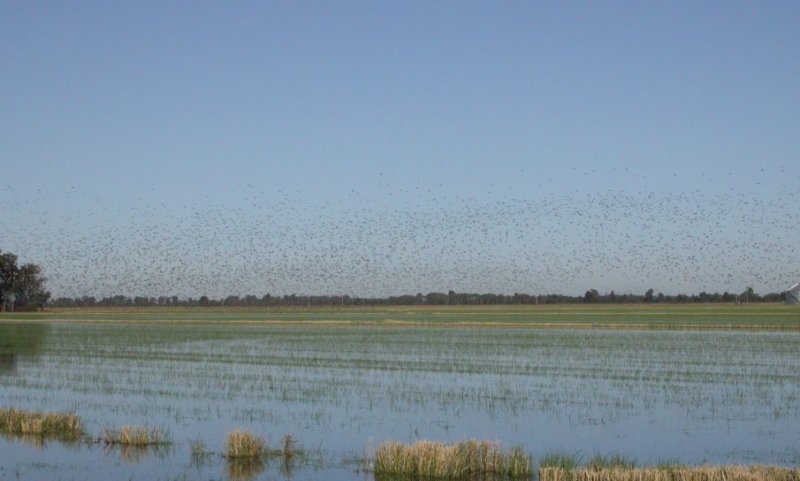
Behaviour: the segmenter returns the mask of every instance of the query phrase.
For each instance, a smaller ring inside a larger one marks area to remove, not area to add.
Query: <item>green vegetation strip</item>
[[[567,469],[559,467],[544,467],[539,469],[539,481],[800,481],[800,469],[758,465],[756,466],[725,466],[719,467],[707,466],[691,467],[673,466],[649,468],[629,468],[619,467],[595,469],[590,468]]]
[[[363,325],[388,326],[432,326],[576,328],[675,328],[800,330],[800,307],[775,303],[753,304],[660,304],[508,306],[426,306],[370,308],[275,308],[247,309],[237,308],[181,309],[62,309],[36,313],[8,313],[0,315],[0,321],[9,320],[27,321],[181,323],[193,322],[216,323],[311,324],[318,326]]]
[[[387,476],[400,476],[415,479],[466,479],[478,476],[489,476],[506,479],[530,479],[532,474],[532,458],[519,448],[513,448],[507,453],[502,452],[497,442],[471,440],[453,444],[428,441],[420,441],[413,444],[408,444],[392,441],[381,444],[375,452],[374,471],[376,477]]]
[[[61,439],[77,439],[82,435],[83,431],[79,417],[73,413],[37,412],[0,408],[0,432],[18,435],[30,435],[40,437],[49,437]]]

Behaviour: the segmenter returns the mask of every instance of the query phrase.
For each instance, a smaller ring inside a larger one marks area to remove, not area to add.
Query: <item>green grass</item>
[[[540,469],[545,468],[554,468],[568,471],[576,469],[582,464],[582,457],[579,453],[569,454],[552,452],[543,455],[539,462]]]
[[[7,313],[0,316],[0,320],[80,321],[157,322],[248,322],[271,323],[314,323],[321,325],[359,324],[386,325],[418,324],[444,326],[476,326],[551,327],[684,328],[800,329],[800,308],[779,303],[749,304],[667,304],[501,306],[419,306],[385,307],[240,309],[229,308],[183,309],[142,308],[138,309],[64,309],[35,313]]]
[[[600,470],[613,469],[632,469],[636,467],[636,462],[619,453],[614,453],[607,455],[598,454],[592,456],[586,463],[586,468],[598,471]]]

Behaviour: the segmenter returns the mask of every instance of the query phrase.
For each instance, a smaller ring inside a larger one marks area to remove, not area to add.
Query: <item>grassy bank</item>
[[[375,452],[374,471],[376,477],[406,477],[410,479],[466,479],[487,476],[510,479],[529,479],[532,474],[532,461],[530,456],[517,447],[504,453],[497,442],[469,440],[460,443],[450,444],[428,441],[421,441],[411,444],[396,442],[386,442],[380,445]]]
[[[800,481],[800,469],[771,466],[700,466],[696,467],[670,466],[668,467],[638,468],[615,467],[598,469],[588,468],[566,469],[558,467],[545,467],[539,469],[539,481]]]

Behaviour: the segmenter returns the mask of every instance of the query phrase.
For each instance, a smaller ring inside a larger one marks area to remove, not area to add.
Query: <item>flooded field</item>
[[[62,440],[11,434],[0,435],[0,479],[32,480],[181,479],[374,479],[368,468],[371,455],[381,442],[392,440],[410,443],[423,439],[454,443],[472,438],[498,441],[503,448],[520,447],[536,460],[557,452],[585,458],[616,453],[643,465],[671,462],[687,464],[800,464],[800,331],[603,329],[374,325],[294,325],[211,322],[145,323],[127,322],[24,322],[0,321],[0,408],[77,413],[87,432],[81,440]],[[285,435],[291,434],[299,455],[242,465],[223,457],[227,434],[238,427],[261,436],[271,448],[279,449]],[[158,430],[167,442],[139,448],[102,443],[102,433],[136,425]]]

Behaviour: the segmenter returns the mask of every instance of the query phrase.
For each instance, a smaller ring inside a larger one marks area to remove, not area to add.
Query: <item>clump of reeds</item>
[[[757,466],[731,466],[717,467],[701,466],[697,467],[677,466],[645,468],[634,468],[616,467],[596,469],[589,467],[574,469],[566,469],[559,467],[541,467],[539,471],[539,481],[694,481],[800,481],[800,469],[771,466]]]
[[[532,474],[532,464],[530,456],[517,447],[507,453],[503,453],[498,442],[470,440],[452,444],[428,441],[421,441],[411,444],[396,442],[386,442],[380,445],[375,452],[374,471],[376,475],[407,476],[417,478],[440,479],[455,479],[480,475],[486,475],[514,479],[529,479]]]
[[[25,435],[41,437],[51,437],[63,439],[78,439],[83,433],[80,418],[73,413],[38,412],[19,410],[11,408],[7,409],[0,408],[0,432],[18,435]]]
[[[101,440],[107,445],[116,445],[142,447],[164,445],[169,443],[165,432],[159,428],[138,427],[132,426],[126,426],[117,431],[113,430],[104,430],[101,435]]]
[[[228,434],[227,441],[227,450],[226,448],[227,457],[232,459],[237,458],[259,458],[264,454],[265,444],[264,440],[260,437],[249,432],[241,430],[234,430]]]

